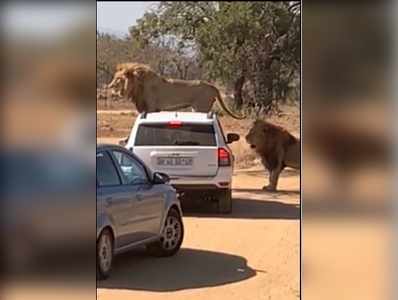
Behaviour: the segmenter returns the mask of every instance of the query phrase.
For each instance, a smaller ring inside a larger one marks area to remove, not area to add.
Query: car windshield
[[[216,143],[214,129],[211,124],[193,124],[185,123],[172,126],[163,123],[161,124],[142,124],[139,126],[135,143],[136,146],[172,146],[176,145],[187,146],[216,146]]]

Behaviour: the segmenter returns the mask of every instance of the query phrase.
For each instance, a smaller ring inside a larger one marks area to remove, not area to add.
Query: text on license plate
[[[193,162],[193,158],[191,157],[158,157],[157,159],[157,163],[158,165],[167,166],[192,166]]]

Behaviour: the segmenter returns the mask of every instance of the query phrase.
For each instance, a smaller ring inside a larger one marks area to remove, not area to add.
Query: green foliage
[[[158,45],[160,41],[174,36],[178,41],[179,54],[183,54],[185,50],[194,45],[195,54],[203,70],[204,79],[218,81],[228,86],[235,85],[235,100],[243,87],[237,82],[252,81],[255,91],[255,101],[261,105],[267,106],[271,101],[286,98],[289,86],[299,76],[300,46],[300,12],[296,5],[295,9],[290,9],[291,2],[202,2],[174,2],[162,1],[157,9],[144,15],[130,30],[131,37],[142,47],[146,47],[151,44]]]

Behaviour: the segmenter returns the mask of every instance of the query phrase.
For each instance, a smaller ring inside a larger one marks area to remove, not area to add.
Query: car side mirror
[[[230,144],[234,142],[239,140],[240,138],[240,136],[238,134],[234,133],[228,133],[227,136],[227,144]]]
[[[119,140],[119,145],[121,146],[125,146],[126,145],[128,141],[128,137],[122,140]]]
[[[169,182],[170,181],[170,177],[167,174],[159,172],[155,172],[153,175],[153,184],[165,184]]]

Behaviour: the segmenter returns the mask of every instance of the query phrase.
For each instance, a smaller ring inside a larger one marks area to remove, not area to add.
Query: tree
[[[115,69],[116,65],[121,62],[133,60],[136,55],[136,52],[132,43],[130,39],[126,38],[121,38],[105,33],[97,33],[97,85],[101,86],[106,83],[109,83],[111,79]]]
[[[175,2],[162,1],[157,9],[147,13],[138,21],[136,26],[130,27],[130,35],[137,44],[144,48],[150,45],[157,45],[159,41],[171,39],[178,41],[179,49],[177,61],[179,57],[187,58],[186,53],[193,53],[202,68],[204,79],[219,81],[225,85],[233,87],[236,106],[241,107],[243,103],[242,94],[242,87],[247,80],[252,81],[255,92],[256,101],[262,106],[269,106],[272,101],[284,96],[290,83],[299,72],[300,48],[300,16],[299,3],[280,2]]]

